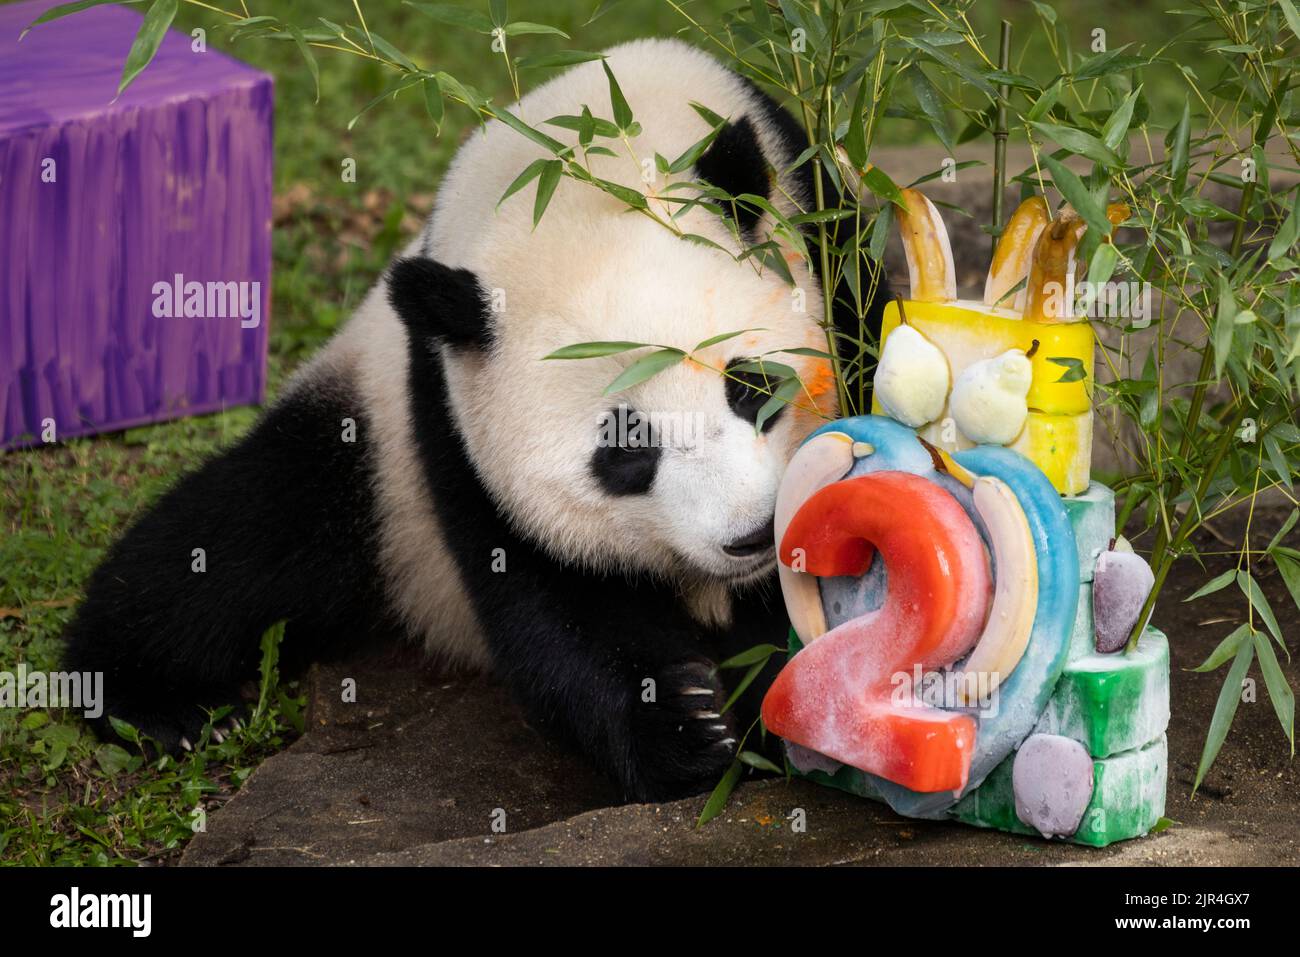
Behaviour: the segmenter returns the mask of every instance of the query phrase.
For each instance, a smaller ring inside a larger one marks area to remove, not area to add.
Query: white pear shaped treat
[[[937,209],[929,199],[917,190],[909,188],[901,190],[905,208],[895,208],[910,278],[910,299],[914,301],[935,302],[950,302],[956,299],[955,269],[951,247],[946,228]]]
[[[993,358],[977,361],[966,368],[953,386],[950,409],[957,426],[965,436],[975,443],[1005,445],[1013,441],[1024,426],[1028,413],[1026,398],[1031,384],[1032,364],[1024,351],[1013,349]]]
[[[1040,234],[1052,217],[1044,197],[1039,195],[1030,197],[1020,204],[1009,219],[998,241],[986,282],[983,301],[985,305],[1019,310],[1023,310],[1025,295],[1023,287],[1012,297],[1008,297],[1009,291],[1028,277],[1032,255]]]
[[[942,412],[950,384],[950,375],[947,359],[938,348],[910,325],[901,325],[890,334],[885,342],[874,379],[875,394],[884,410],[889,416],[910,427],[917,428],[937,419]]]

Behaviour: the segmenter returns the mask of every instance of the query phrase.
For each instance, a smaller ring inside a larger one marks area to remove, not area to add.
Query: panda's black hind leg
[[[196,742],[211,710],[233,704],[232,719],[241,718],[240,687],[258,675],[261,635],[278,620],[288,621],[280,667],[292,672],[340,641],[351,641],[385,626],[375,561],[376,535],[365,419],[346,384],[331,382],[299,389],[267,411],[246,438],[179,481],[127,531],[88,581],[84,600],[66,634],[66,669],[103,674],[104,713],[93,723],[111,738],[109,716],[128,722],[172,753]]]

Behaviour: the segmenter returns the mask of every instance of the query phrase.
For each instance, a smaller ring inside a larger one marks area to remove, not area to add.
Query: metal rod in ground
[[[1010,86],[1003,84],[998,86],[998,99],[994,134],[995,144],[992,214],[992,242],[995,249],[1003,227],[1003,206],[1006,181],[1006,147],[1008,135],[1007,122],[1007,103],[1010,93]],[[1009,70],[1012,23],[1002,19],[999,55],[999,69],[1005,73]]]

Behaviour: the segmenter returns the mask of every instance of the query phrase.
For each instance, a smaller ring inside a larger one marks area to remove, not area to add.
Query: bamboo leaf
[[[571,39],[568,34],[556,27],[538,23],[525,21],[516,21],[505,26],[504,31],[507,37],[522,35],[555,35],[566,39]]]
[[[751,666],[756,663],[765,663],[772,654],[784,653],[786,649],[769,643],[764,643],[745,650],[727,659],[717,666],[721,669],[731,669]]]
[[[544,148],[557,155],[564,152],[565,148],[563,144],[529,125],[506,109],[502,108],[495,111],[496,117],[513,129]]]
[[[1218,697],[1194,782],[1193,793],[1197,790],[1205,775],[1211,768],[1223,744],[1240,702],[1243,682],[1254,656],[1254,641],[1244,640],[1239,645],[1233,664],[1225,678]]]
[[[868,86],[871,81],[869,74],[864,73],[861,81],[848,118],[848,125],[844,141],[844,147],[850,163],[857,170],[864,170],[867,163],[867,149],[864,114],[866,109],[866,98]]]
[[[566,346],[547,355],[543,359],[584,359],[608,356],[618,354],[640,348],[653,347],[653,344],[627,341],[591,341]],[[547,162],[542,159],[539,163]]]
[[[1285,19],[1293,34],[1300,39],[1300,16],[1292,0],[1277,0],[1283,11]]]
[[[1190,142],[1190,97],[1185,102],[1181,117],[1172,134],[1172,144],[1169,155],[1170,173],[1173,182],[1172,189],[1175,196],[1180,198],[1185,190],[1188,169]]]
[[[442,99],[441,86],[436,76],[426,76],[423,81],[422,89],[424,94],[427,113],[435,126],[435,131],[440,133],[441,123],[444,116],[444,104]]]
[[[1297,198],[1300,194],[1299,189],[1292,197],[1292,204],[1290,212],[1275,234],[1269,246],[1267,257],[1270,262],[1289,254],[1296,241],[1300,236],[1300,218],[1297,214]]]
[[[604,53],[574,50],[567,50],[553,53],[526,57],[522,57],[516,60],[516,66],[520,69],[536,69],[560,67],[564,67],[604,58]]]
[[[1293,481],[1291,477],[1292,465],[1286,458],[1276,438],[1272,435],[1266,435],[1263,441],[1265,451],[1269,459],[1271,467],[1289,491],[1294,491]]]
[[[348,123],[346,128],[350,131],[362,116],[378,104],[388,98],[415,84],[423,82],[423,77],[418,74],[406,74],[400,76],[383,91],[364,106]]]
[[[1076,357],[1048,357],[1047,362],[1064,367],[1066,371],[1055,381],[1061,383],[1084,381],[1087,377],[1087,370],[1082,361]]]
[[[1300,508],[1295,508],[1291,512],[1271,541],[1265,550],[1267,552],[1272,552],[1295,526],[1300,519]]]
[[[755,423],[755,432],[761,432],[764,424],[802,391],[802,385],[798,378],[792,377],[781,381],[773,391],[772,395],[759,410]]]
[[[112,3],[120,3],[122,0],[77,0],[77,2],[66,3],[51,7],[31,22],[20,34],[18,39],[20,41],[36,26],[80,12],[87,9]],[[143,0],[127,0],[124,6],[128,3],[143,2]]]
[[[1190,602],[1223,589],[1233,582],[1236,577],[1236,569],[1229,569],[1204,585],[1191,595],[1185,598],[1182,602]]]
[[[1104,237],[1109,235],[1111,227],[1104,208],[1096,200],[1077,175],[1049,155],[1043,154],[1042,161],[1047,168],[1057,189],[1086,222],[1090,230],[1095,231],[1096,235]]]
[[[903,197],[899,188],[887,174],[877,166],[873,166],[862,174],[862,181],[872,193],[902,208],[904,207]]]
[[[738,757],[740,761],[749,766],[754,768],[779,774],[783,774],[784,770],[777,766],[771,761],[762,755],[751,751],[741,751]]]
[[[713,336],[702,341],[695,346],[692,352],[698,351],[750,332],[762,331],[761,327],[742,329]]]
[[[320,80],[319,65],[300,28],[292,24],[286,24],[285,28],[290,34],[301,55],[306,63],[313,79],[315,91],[315,102],[320,103]]]
[[[1118,150],[1127,137],[1136,102],[1141,92],[1140,86],[1126,97],[1119,107],[1107,120],[1102,129],[1102,143],[1111,150]]]
[[[614,120],[619,129],[625,131],[630,127],[633,121],[633,114],[616,79],[607,62],[602,60],[602,66],[607,77],[609,92]]]
[[[548,163],[553,161],[542,159],[537,159],[528,165],[507,188],[497,202],[497,208],[508,198],[520,190],[535,178],[539,176]]]
[[[1274,554],[1273,558],[1297,608],[1300,609],[1300,562],[1293,558],[1279,554]]]
[[[490,35],[495,26],[489,16],[480,12],[451,4],[429,3],[417,3],[404,0],[405,3],[431,19],[446,25],[471,29],[481,34]]]
[[[766,665],[766,658],[751,665],[736,686],[724,704],[720,713],[725,714],[748,688]]]
[[[685,358],[685,353],[680,350],[671,348],[664,348],[638,359],[630,365],[605,389],[604,394],[609,395],[623,391],[649,379],[661,372],[678,364]]]
[[[1072,153],[1083,156],[1110,169],[1115,169],[1123,166],[1123,162],[1113,149],[1092,135],[1083,131],[1051,123],[1035,121],[1031,124],[1039,133],[1053,140]]]
[[[559,159],[547,161],[540,172],[534,206],[533,223],[534,229],[540,221],[554,193],[563,171],[563,163]]]
[[[968,65],[917,37],[904,37],[904,42],[922,51],[950,72],[961,77],[991,99],[997,99],[997,94],[993,86],[986,81],[980,74]]]
[[[1237,573],[1237,582],[1240,589],[1265,623],[1269,632],[1284,650],[1287,650],[1276,618],[1266,597],[1251,574],[1243,569]]]
[[[1025,115],[1026,119],[1032,122],[1041,120],[1048,115],[1058,101],[1063,88],[1064,80],[1058,79],[1040,95],[1031,108]]]
[[[1281,669],[1275,654],[1266,636],[1257,633],[1254,639],[1254,647],[1269,696],[1283,730],[1287,737],[1291,747],[1291,757],[1295,756],[1295,702],[1294,693]]]
[[[931,127],[940,141],[951,155],[955,150],[946,110],[940,94],[919,64],[913,64],[911,72],[912,91],[919,105],[929,120]]]
[[[1108,281],[1112,276],[1118,260],[1118,253],[1113,243],[1104,242],[1099,243],[1090,260],[1087,275],[1088,281],[1096,288]]]
[[[1195,672],[1206,673],[1215,670],[1235,655],[1238,651],[1242,642],[1251,640],[1251,628],[1247,625],[1243,624],[1232,632],[1221,641],[1202,664],[1190,670]]]
[[[1238,311],[1238,306],[1231,286],[1226,276],[1220,276],[1218,299],[1213,335],[1214,362],[1216,379],[1221,378],[1223,370],[1231,350],[1235,325],[1234,321]]]
[[[732,764],[711,793],[697,821],[697,827],[700,827],[717,816],[723,811],[730,796],[740,779],[744,767],[738,758]]]
[[[118,98],[134,80],[151,62],[162,42],[178,10],[178,0],[155,0],[146,14],[128,53],[117,92]]]

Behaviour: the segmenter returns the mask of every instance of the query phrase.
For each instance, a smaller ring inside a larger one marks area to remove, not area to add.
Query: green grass
[[[238,57],[273,74],[276,81],[276,157],[271,389],[338,327],[428,211],[437,181],[472,121],[466,110],[449,110],[441,139],[436,137],[419,94],[408,93],[365,114],[349,132],[347,122],[389,83],[385,69],[360,57],[320,51],[321,99],[316,104],[314,83],[293,44],[251,39],[232,46]],[[147,763],[135,742],[99,743],[78,716],[58,710],[0,710],[0,862],[31,864],[171,862],[193,832],[195,809],[219,807],[262,759],[296,734],[300,690],[291,684],[257,720],[222,744],[206,743],[192,756]],[[0,668],[56,669],[61,653],[61,637],[87,576],[122,529],[181,473],[239,437],[255,418],[255,410],[236,410],[0,457]],[[506,74],[484,38],[447,29],[396,3],[364,4],[369,26],[424,65],[448,71],[501,102],[510,97]],[[595,3],[515,2],[511,17],[558,25],[574,38],[521,37],[516,52],[543,53],[566,46],[592,50],[635,37],[672,34],[684,26],[680,17],[659,0],[627,0],[589,26],[582,25]],[[1077,54],[1085,51],[1093,25],[1106,25],[1111,45],[1157,38],[1150,25],[1161,14],[1130,3],[1088,3],[1064,24]],[[319,15],[344,23],[356,22],[350,1],[276,3],[274,14],[306,28]],[[209,46],[231,50],[228,29],[212,29],[221,17],[185,4],[176,26],[209,28]],[[929,135],[920,124],[902,119],[885,131],[883,142],[912,142]],[[1019,70],[1052,73],[1052,53],[1045,42],[1035,42]],[[1029,4],[1014,6],[1018,38],[1040,29]],[[732,2],[689,3],[693,15],[711,20]],[[987,4],[976,26],[991,36],[999,10]],[[343,159],[356,160],[357,183],[342,181]],[[527,88],[555,72],[545,71],[522,79]],[[272,6],[248,0],[255,14]]]
[[[103,864],[171,860],[193,832],[197,808],[207,812],[228,797],[262,757],[279,749],[299,729],[301,702],[294,684],[278,690],[272,670],[263,682],[276,704],[222,744],[209,743],[207,731],[195,754],[147,763],[139,741],[98,742],[77,714],[59,709],[0,709],[0,862],[25,864]],[[119,532],[183,470],[238,438],[256,417],[254,409],[237,410],[0,457],[0,484],[5,489],[0,522],[0,664],[10,672],[23,662],[31,670],[57,670],[62,652],[61,632],[70,618],[83,581]]]

